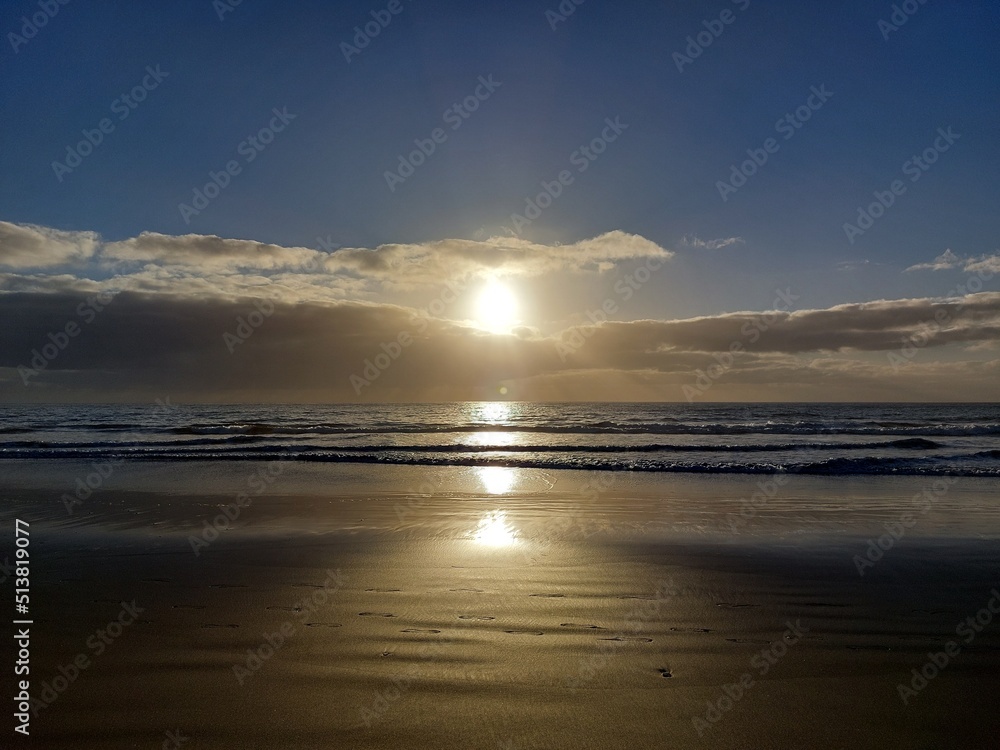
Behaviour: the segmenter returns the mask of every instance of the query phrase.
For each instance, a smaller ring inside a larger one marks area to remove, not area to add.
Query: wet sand
[[[82,467],[13,467],[5,486],[4,527],[15,515],[32,521],[33,696],[47,701],[32,721],[32,747],[153,748],[178,736],[186,748],[608,748],[613,747],[744,748],[992,748],[999,725],[992,691],[1000,666],[1000,627],[991,622],[956,634],[956,626],[989,606],[997,580],[996,486],[972,479],[951,486],[862,577],[856,561],[870,537],[911,507],[921,480],[829,481],[796,477],[734,529],[732,520],[761,478],[610,478],[522,473],[484,477],[469,470],[367,472],[340,467],[287,467],[265,484],[248,484],[263,465],[125,466],[69,514],[60,499]],[[904,705],[898,689],[951,641],[961,650]],[[249,501],[217,537],[205,527],[243,492]],[[88,665],[68,680],[81,653]]]

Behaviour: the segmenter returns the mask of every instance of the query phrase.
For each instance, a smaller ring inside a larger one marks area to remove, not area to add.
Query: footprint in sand
[[[312,623],[306,623],[305,626],[311,628],[318,627],[335,628],[339,628],[343,625],[336,623],[310,622]]]
[[[672,673],[669,669],[663,668],[659,668],[658,671],[661,677],[666,678],[671,678],[673,677]]]
[[[461,615],[457,619],[466,620],[476,620],[487,621],[494,620],[496,617],[487,616]]]
[[[437,634],[441,632],[440,630],[436,629],[427,629],[413,628],[409,628],[399,631],[405,633],[424,633]]]
[[[653,639],[649,638],[632,636],[615,636],[617,637],[605,638],[601,638],[600,640],[616,641],[623,642],[647,642],[645,643],[653,642]]]
[[[544,635],[544,632],[540,631],[520,630],[507,630],[503,632],[510,634],[527,635],[540,636]]]
[[[392,618],[397,616],[395,614],[389,613],[367,612],[361,612],[358,616],[367,617],[381,617]]]
[[[560,627],[582,628],[587,629],[605,629],[603,627],[591,624],[564,623],[560,623]]]

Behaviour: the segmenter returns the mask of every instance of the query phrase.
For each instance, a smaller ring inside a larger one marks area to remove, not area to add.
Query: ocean
[[[367,405],[179,405],[161,402],[147,405],[0,405],[0,459],[34,459],[182,461],[290,460],[308,462],[442,466],[497,466],[526,468],[717,474],[916,475],[1000,476],[1000,404],[790,404],[556,403],[492,402]]]

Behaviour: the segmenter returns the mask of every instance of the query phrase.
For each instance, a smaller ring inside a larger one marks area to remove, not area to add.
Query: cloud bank
[[[419,286],[438,287],[449,279],[498,276],[534,278],[554,274],[600,274],[642,259],[670,260],[673,252],[637,235],[615,232],[567,245],[543,245],[515,239],[455,240],[328,251],[198,235],[172,237],[149,232],[121,242],[103,243],[95,234],[0,223],[0,262],[10,270],[0,274],[0,316],[9,324],[0,328],[0,398],[22,401],[172,399],[225,402],[491,399],[504,387],[508,397],[529,400],[685,400],[695,387],[699,400],[995,400],[1000,394],[995,346],[1000,339],[1000,292],[981,291],[956,297],[884,300],[793,311],[738,312],[673,320],[615,320],[592,326],[557,326],[548,336],[526,326],[509,335],[494,335],[466,322],[433,317],[409,307],[370,298],[370,291]],[[941,256],[935,263],[973,266],[990,261]]]

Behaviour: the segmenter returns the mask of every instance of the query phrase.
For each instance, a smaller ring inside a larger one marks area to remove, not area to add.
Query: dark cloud
[[[724,373],[712,378],[711,398],[788,397],[822,399],[841,393],[855,399],[896,389],[896,396],[952,398],[958,381],[966,398],[996,397],[996,362],[936,362],[928,350],[948,345],[993,342],[1000,338],[1000,293],[984,293],[957,300],[920,299],[885,301],[787,313],[740,313],[673,321],[642,320],[567,330],[547,338],[525,329],[518,335],[498,336],[445,320],[423,317],[404,307],[354,302],[323,304],[123,292],[109,302],[81,292],[42,293],[18,292],[0,295],[0,316],[8,323],[0,332],[0,368],[5,368],[1,394],[8,399],[148,398],[169,394],[177,400],[440,400],[492,398],[502,384],[519,398],[681,399],[681,388],[694,382],[697,372],[725,364]],[[913,337],[919,338],[919,355],[902,367],[892,366],[885,356]],[[35,351],[46,357],[45,367],[22,383]],[[744,349],[729,363],[724,355],[736,342]],[[80,329],[75,336],[62,338],[69,322]]]

